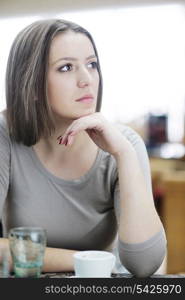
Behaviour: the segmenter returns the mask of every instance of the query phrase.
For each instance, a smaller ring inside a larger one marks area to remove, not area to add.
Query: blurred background
[[[178,273],[185,272],[185,128],[185,0],[94,0],[90,1],[82,0],[34,0],[30,1],[18,0],[0,0],[0,110],[6,109],[4,85],[7,58],[13,40],[18,32],[27,25],[38,19],[55,17],[66,19],[78,23],[88,29],[92,34],[98,48],[104,81],[104,90],[102,112],[111,122],[118,124],[127,124],[137,131],[144,139],[150,159],[153,191],[155,204],[165,228],[168,241],[168,255],[165,272],[170,273]]]

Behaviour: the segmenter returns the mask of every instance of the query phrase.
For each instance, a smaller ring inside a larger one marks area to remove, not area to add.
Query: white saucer
[[[92,278],[96,279],[101,278],[111,278],[111,276],[109,277],[86,277],[72,276],[68,276],[65,278]]]

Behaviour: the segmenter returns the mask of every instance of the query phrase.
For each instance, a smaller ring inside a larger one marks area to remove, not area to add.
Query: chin
[[[78,118],[87,116],[95,113],[96,112],[95,109],[91,109],[93,110],[87,110],[82,113],[80,113]]]
[[[83,117],[90,115],[96,112],[96,108],[94,107],[92,107],[88,109],[79,110],[74,113],[67,113],[65,116],[63,112],[59,113],[61,112],[54,112],[55,118],[59,120],[61,120],[62,119],[67,121],[68,120],[75,120],[80,118]]]

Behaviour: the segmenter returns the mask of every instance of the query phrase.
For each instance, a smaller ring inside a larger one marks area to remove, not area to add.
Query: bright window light
[[[156,5],[154,6],[146,6],[119,8],[103,10],[95,10],[72,13],[65,13],[51,16],[70,20],[80,24],[89,30],[92,34],[96,43],[100,58],[103,76],[104,88],[102,112],[110,121],[117,122],[128,123],[150,113],[160,114],[164,113],[168,114],[169,121],[168,125],[169,131],[169,140],[173,142],[181,142],[184,132],[185,72],[185,7],[182,5]],[[11,43],[17,32],[22,28],[36,19],[42,18],[38,16],[32,18],[33,20],[27,18],[14,20],[0,21],[0,44],[4,46],[1,47],[0,62],[1,66],[0,81],[0,109],[5,108],[4,89],[4,76],[7,57]],[[6,27],[7,32],[5,36],[4,32]]]
[[[0,43],[1,47],[0,54],[0,64],[1,68],[0,75],[0,111],[1,111],[6,108],[5,93],[5,77],[6,67],[9,51],[14,39],[20,30],[24,28],[24,27],[40,18],[36,16],[34,17],[29,17],[1,19],[0,22]]]

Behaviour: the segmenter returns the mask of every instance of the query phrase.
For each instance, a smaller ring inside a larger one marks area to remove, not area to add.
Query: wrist
[[[0,238],[0,263],[2,263],[1,260],[4,259],[5,259],[9,270],[10,272],[13,268],[13,265],[11,253],[10,254],[9,242],[8,238]]]
[[[113,155],[116,161],[118,162],[123,159],[131,158],[132,157],[136,155],[134,154],[136,154],[134,149],[130,143],[129,141],[125,140],[124,142],[118,150],[119,151],[116,151]]]

